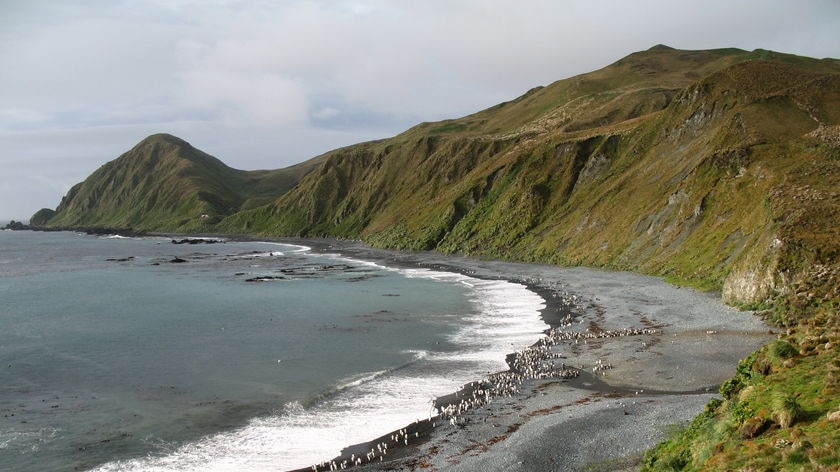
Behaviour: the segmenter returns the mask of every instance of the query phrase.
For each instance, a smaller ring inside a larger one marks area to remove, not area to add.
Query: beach
[[[527,348],[549,327],[542,319],[543,298],[523,285],[408,264],[397,267],[341,254],[328,248],[318,254],[305,246],[253,239],[234,240],[218,237],[88,235],[70,232],[4,232],[0,258],[7,261],[0,286],[4,296],[0,349],[5,360],[0,391],[0,469],[24,472],[85,470],[110,471],[274,471],[301,468],[340,454],[343,448],[398,430],[429,414],[430,399],[443,399],[469,382],[507,368],[506,354]]]
[[[373,249],[355,241],[305,240],[314,251],[334,252],[391,266],[421,267],[457,272],[484,279],[502,279],[524,284],[547,301],[542,316],[551,329],[530,348],[507,357],[512,370],[491,374],[436,402],[433,415],[364,444],[350,445],[340,455],[304,470],[328,470],[355,467],[361,470],[449,470],[454,471],[497,470],[634,470],[640,466],[643,452],[665,438],[669,430],[694,418],[717,393],[718,385],[734,374],[738,361],[774,337],[773,329],[754,315],[722,304],[719,295],[673,286],[657,278],[632,273],[484,260],[426,252],[398,252]]]

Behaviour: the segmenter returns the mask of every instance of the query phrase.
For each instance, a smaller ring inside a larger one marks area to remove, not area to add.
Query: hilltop
[[[755,310],[786,331],[779,340],[757,352],[738,367],[738,376],[720,388],[725,401],[713,405],[680,436],[647,457],[652,470],[747,467],[768,461],[792,468],[804,463],[836,467],[840,461],[827,445],[840,443],[837,426],[826,415],[836,409],[840,386],[837,319],[840,297],[840,60],[808,58],[763,50],[722,49],[690,52],[661,45],[630,55],[602,69],[532,89],[520,97],[461,118],[418,125],[394,137],[338,149],[286,170],[238,171],[171,135],[153,135],[70,190],[54,213],[46,209],[33,216],[31,224],[44,227],[116,227],[150,231],[249,233],[274,236],[324,236],[360,239],[375,247],[457,253],[489,258],[626,270],[662,276],[673,282],[719,292],[728,303]],[[788,450],[769,447],[781,441],[799,445]]]
[[[218,159],[195,148],[185,141],[172,135],[162,133],[147,137],[127,152],[99,168],[84,181],[74,186],[62,200],[55,212],[45,209],[32,216],[32,225],[77,228],[108,228],[127,231],[154,231],[187,232],[206,231],[226,216],[242,210],[265,204],[293,187],[305,173],[320,163],[320,159],[316,158],[295,166],[279,170],[246,171],[230,168]]]
[[[837,175],[837,143],[840,103],[838,61],[809,59],[763,51],[746,52],[741,50],[681,51],[659,46],[631,55],[603,69],[532,90],[520,98],[460,119],[422,124],[386,141],[359,144],[329,153],[325,163],[273,203],[226,218],[219,227],[225,230],[301,236],[334,236],[360,238],[376,246],[405,249],[428,249],[498,258],[636,270],[711,289],[722,289],[730,302],[759,303],[786,284],[772,268],[784,257],[806,257],[823,264],[836,259]],[[813,248],[802,254],[800,244]],[[792,272],[788,278],[809,276]]]

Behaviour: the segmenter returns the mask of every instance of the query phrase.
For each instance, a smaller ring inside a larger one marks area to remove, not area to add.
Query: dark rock
[[[286,280],[286,277],[280,276],[257,276],[259,277],[254,277],[246,279],[246,282],[263,282],[275,280]]]
[[[739,428],[738,433],[742,439],[749,439],[757,437],[766,431],[772,423],[770,420],[757,416],[745,421],[743,425]]]
[[[31,229],[30,226],[26,225],[21,222],[13,220],[11,220],[5,227],[5,229],[12,230],[27,230]]]
[[[196,238],[186,238],[178,240],[173,239],[172,242],[174,244],[211,244],[224,243],[224,241],[216,239]]]

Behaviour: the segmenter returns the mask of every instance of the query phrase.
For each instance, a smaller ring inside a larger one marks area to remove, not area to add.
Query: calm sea
[[[344,446],[367,441],[428,416],[431,399],[457,390],[461,385],[506,368],[504,355],[532,344],[547,327],[539,316],[544,300],[522,285],[424,269],[393,268],[331,254],[315,253],[302,246],[267,242],[226,242],[215,244],[173,244],[169,238],[100,237],[80,234],[0,231],[0,470],[201,471],[280,470],[304,467],[336,456]]]

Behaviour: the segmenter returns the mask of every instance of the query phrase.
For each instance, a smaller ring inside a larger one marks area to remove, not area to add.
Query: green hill
[[[430,249],[491,257],[644,271],[707,288],[722,289],[731,302],[756,303],[766,299],[786,283],[772,267],[785,257],[808,259],[785,278],[809,277],[800,270],[836,259],[837,173],[837,138],[840,119],[840,67],[835,60],[816,60],[762,51],[748,52],[737,50],[681,51],[661,46],[631,55],[603,69],[535,89],[517,99],[460,119],[422,124],[388,140],[352,146],[332,152],[324,164],[272,204],[226,218],[220,229],[282,235],[357,237],[377,246],[410,249]]]
[[[646,470],[788,470],[836,468],[840,463],[835,447],[840,442],[837,421],[828,419],[840,396],[840,359],[837,355],[840,285],[840,61],[819,60],[759,50],[680,51],[661,46],[629,56],[601,70],[535,88],[520,98],[460,119],[421,124],[392,139],[335,150],[325,163],[272,204],[225,218],[221,229],[279,235],[358,237],[377,247],[427,249],[487,257],[637,271],[720,292],[727,302],[757,310],[787,331],[776,341],[744,360],[736,377],[720,388],[725,401],[712,404],[692,425],[646,456]]]
[[[192,147],[189,143],[168,134],[156,134],[145,139],[120,157],[102,166],[83,182],[74,186],[62,200],[55,212],[40,210],[32,219],[34,226],[80,228],[103,227],[136,231],[159,231],[182,232],[208,231],[225,216],[241,210],[267,203],[294,186],[304,174],[320,162],[316,159],[286,169],[271,171],[243,171],[230,168],[219,160]]]
[[[840,408],[840,358],[837,354],[840,286],[840,60],[814,59],[762,50],[681,51],[660,45],[628,56],[600,70],[537,87],[518,98],[462,118],[418,125],[393,138],[338,149],[298,166],[278,171],[238,172],[172,136],[154,135],[71,190],[56,211],[42,210],[32,220],[42,226],[106,226],[161,231],[207,231],[286,236],[325,236],[357,238],[377,247],[439,251],[493,258],[602,267],[664,276],[673,282],[721,292],[726,302],[757,310],[784,330],[779,340],[754,353],[739,366],[737,376],[720,388],[724,401],[714,403],[689,427],[647,455],[645,467],[651,470],[789,470],[838,468],[839,424],[827,416]]]

